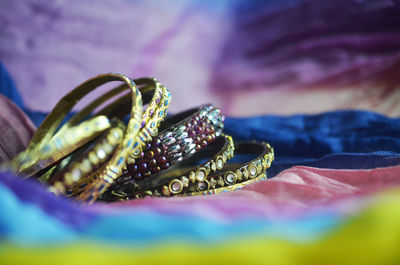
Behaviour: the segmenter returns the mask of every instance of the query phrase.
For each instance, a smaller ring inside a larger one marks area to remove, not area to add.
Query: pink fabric
[[[35,127],[29,118],[25,114],[21,109],[8,99],[2,95],[0,95],[0,126],[1,130],[0,137],[0,163],[4,162],[9,160],[22,151],[26,148],[32,136],[35,131]]]
[[[284,171],[273,179],[248,185],[239,191],[210,196],[169,198],[151,198],[111,204],[103,204],[99,203],[94,206],[95,210],[118,212],[152,209],[161,212],[177,213],[181,212],[197,214],[228,221],[234,216],[264,216],[272,220],[280,216],[292,217],[316,211],[325,211],[327,205],[332,210],[350,214],[367,203],[363,198],[377,191],[393,187],[400,186],[400,166],[367,170],[340,170],[322,169],[299,166]]]
[[[293,200],[306,204],[314,204],[318,202],[323,202],[362,193],[367,193],[394,186],[400,186],[400,179],[398,176],[400,172],[400,167],[381,168],[366,170],[341,170],[323,169],[298,166],[284,171],[276,177],[260,185],[250,185],[244,189],[251,190],[263,195],[266,198],[274,198],[274,200],[280,200],[284,201]]]

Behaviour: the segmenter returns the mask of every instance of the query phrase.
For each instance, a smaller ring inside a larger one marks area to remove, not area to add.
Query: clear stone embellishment
[[[256,175],[257,171],[257,168],[254,166],[253,165],[250,169],[250,175],[252,176]]]
[[[211,168],[213,171],[216,171],[216,164],[213,162],[212,161]]]
[[[203,191],[207,189],[207,183],[203,182],[199,182],[198,185],[198,189],[201,191]]]
[[[98,158],[103,159],[106,157],[106,154],[104,150],[103,149],[99,149],[98,151],[97,149],[97,154]]]
[[[205,179],[205,173],[202,171],[198,171],[196,177],[197,175],[197,180],[202,181]]]
[[[174,192],[176,192],[180,191],[181,187],[181,184],[178,182],[174,182],[176,183],[173,183],[171,187]]]
[[[75,182],[79,180],[81,178],[82,174],[81,170],[79,169],[74,169],[71,174],[72,178],[73,181]]]
[[[232,173],[231,173],[227,175],[226,179],[229,184],[234,183],[234,182],[236,179],[235,175]]]
[[[217,167],[218,169],[222,169],[223,165],[223,163],[222,159],[218,159],[217,162]]]

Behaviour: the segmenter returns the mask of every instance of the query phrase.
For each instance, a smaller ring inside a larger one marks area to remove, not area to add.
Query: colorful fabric
[[[266,140],[274,146],[276,151],[276,161],[268,172],[269,180],[249,185],[239,191],[210,196],[177,198],[150,198],[110,204],[99,203],[89,206],[81,206],[69,200],[51,195],[42,185],[31,180],[24,181],[6,172],[0,173],[0,264],[108,264],[112,263],[169,264],[185,263],[276,264],[398,264],[400,260],[398,249],[400,241],[400,213],[398,205],[400,201],[400,138],[399,119],[364,111],[338,111],[315,115],[275,116],[271,115],[248,118],[226,118],[226,131],[238,140]],[[2,107],[15,115],[15,105],[5,104],[9,100],[3,100]],[[28,112],[37,125],[44,116]],[[15,89],[9,86],[0,90]]]
[[[198,198],[150,199],[117,204],[82,207],[53,197],[37,184],[21,181],[6,174],[1,175],[1,217],[2,253],[0,260],[13,263],[50,264],[56,260],[61,264],[84,264],[91,262],[106,264],[110,262],[142,262],[146,264],[161,262],[168,264],[184,263],[189,260],[195,263],[214,262],[269,264],[318,264],[322,259],[327,264],[347,263],[360,264],[397,264],[400,259],[397,249],[400,233],[400,213],[397,206],[400,201],[400,189],[383,189],[399,185],[399,167],[371,170],[349,171],[328,170],[301,167],[288,170],[271,180],[247,187],[241,191]],[[385,192],[375,193],[378,189]]]
[[[128,0],[100,1],[89,0],[51,1],[22,0],[2,2],[0,12],[0,58],[14,77],[15,82],[0,62],[0,162],[8,160],[25,148],[36,128],[61,96],[88,77],[103,72],[120,72],[133,76],[155,76],[174,92],[171,113],[209,102],[221,107],[228,116],[224,130],[238,141],[249,140],[267,141],[275,148],[276,158],[268,173],[269,180],[247,186],[239,191],[210,196],[177,198],[150,198],[110,204],[99,203],[89,206],[83,206],[64,198],[53,196],[40,184],[32,180],[24,181],[8,172],[0,172],[0,264],[292,264],[400,264],[400,118],[400,89],[400,5],[398,0],[298,0],[142,1]]]

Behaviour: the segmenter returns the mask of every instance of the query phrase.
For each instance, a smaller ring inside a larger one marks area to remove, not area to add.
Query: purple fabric
[[[292,89],[299,89],[312,86],[327,86],[359,84],[359,89],[366,89],[367,82],[376,79],[381,79],[384,73],[395,70],[398,74],[389,79],[384,80],[388,84],[382,87],[381,95],[388,95],[391,90],[396,89],[390,82],[400,82],[400,5],[394,1],[385,0],[381,1],[332,0],[320,1],[301,0],[297,1],[253,1],[240,1],[234,8],[233,15],[234,26],[215,69],[215,89],[222,91],[275,88],[277,86],[286,86]]]
[[[400,99],[399,85],[400,81],[400,7],[398,1],[338,0],[261,0],[208,1],[194,0],[175,1],[171,0],[159,1],[115,0],[112,5],[106,0],[77,0],[49,2],[42,0],[23,0],[19,1],[2,1],[0,11],[0,57],[14,77],[29,108],[48,112],[62,95],[91,76],[104,72],[120,72],[136,77],[147,75],[156,77],[169,88],[174,96],[170,111],[174,112],[209,102],[220,106],[227,115],[251,116],[269,113],[279,114],[310,113],[341,109],[363,109],[376,111],[393,116],[400,114],[400,108],[397,103]]]

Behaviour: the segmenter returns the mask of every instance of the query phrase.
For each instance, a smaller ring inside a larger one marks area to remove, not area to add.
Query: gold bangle
[[[247,182],[256,178],[261,175],[266,175],[266,171],[271,165],[274,159],[274,150],[268,143],[260,142],[240,142],[235,145],[235,156],[237,157],[244,154],[253,154],[258,156],[248,162],[243,163],[239,165],[235,164],[226,164],[222,170],[214,174],[208,176],[207,181],[208,186],[202,190],[198,189],[195,185],[188,186],[189,194],[193,194],[196,192],[201,192],[198,194],[212,194],[218,192],[218,193],[225,190],[232,190],[236,187],[241,187],[252,182]],[[227,188],[231,186],[234,187]]]
[[[69,130],[62,134],[58,134],[51,139],[50,142],[42,146],[42,148],[35,152],[27,153],[23,154],[24,159],[28,159],[27,163],[23,163],[20,167],[19,175],[20,174],[27,177],[32,176],[47,168],[66,156],[70,154],[78,148],[86,144],[111,126],[107,117],[103,116],[96,116],[75,126],[70,128]],[[11,162],[15,164],[15,161]]]
[[[108,82],[115,81],[122,81],[128,86],[131,96],[131,115],[122,140],[116,149],[110,160],[105,163],[99,177],[107,182],[111,182],[121,174],[126,162],[128,155],[132,152],[132,148],[136,148],[134,141],[138,135],[143,112],[141,94],[133,81],[124,75],[120,74],[114,74],[110,73],[97,76],[88,80],[77,87],[61,99],[52,111],[46,118],[34,135],[30,144],[25,152],[18,156],[13,165],[22,166],[19,170],[21,172],[28,169],[40,160],[42,156],[40,151],[47,142],[50,142],[60,124],[66,116],[81,98],[98,87]],[[71,152],[82,146],[77,146],[69,147]],[[91,197],[86,198],[89,202],[94,199]],[[93,191],[93,197],[95,197],[97,191]],[[50,166],[44,163],[43,168]],[[98,192],[101,192],[102,187],[100,187]],[[69,128],[65,133],[70,130]]]
[[[11,163],[11,167],[18,173],[29,177],[33,174],[37,173],[38,169],[42,170],[49,166],[56,161],[80,147],[97,136],[93,134],[85,141],[76,141],[80,144],[68,145],[68,152],[62,152],[63,156],[59,156],[52,159],[46,158],[46,161],[41,161],[42,155],[42,148],[53,139],[57,129],[66,116],[81,98],[82,98],[90,92],[105,83],[112,81],[122,81],[128,84],[132,90],[133,101],[135,102],[133,105],[134,118],[138,120],[142,113],[141,103],[141,96],[134,84],[130,79],[123,75],[110,73],[110,74],[99,75],[85,82],[73,90],[62,98],[37,130],[26,150],[18,155]],[[132,131],[135,136],[139,128],[129,128]]]
[[[222,193],[232,191],[236,191],[240,189],[249,184],[262,181],[267,180],[267,172],[265,171],[252,179],[249,179],[235,184],[217,188],[211,188],[207,190],[203,191],[195,192],[191,192],[175,195],[180,197],[183,196],[192,196],[209,195]]]
[[[155,181],[144,186],[140,187],[140,183],[123,183],[123,176],[119,181],[120,187],[109,190],[102,199],[106,201],[125,200],[150,196],[183,196],[200,195],[215,194],[223,192],[236,190],[241,188],[248,184],[266,179],[267,174],[266,169],[270,167],[274,157],[274,150],[268,143],[260,142],[242,142],[235,145],[235,154],[237,157],[241,155],[252,155],[249,161],[239,164],[225,164],[223,158],[217,159],[213,159],[214,164],[210,163],[210,172],[204,171],[200,167],[195,171],[190,171],[191,178],[184,177],[172,177],[168,184],[163,186],[160,191],[160,184]],[[170,176],[181,176],[189,171],[180,167],[168,170]],[[204,178],[202,173],[199,178],[196,178],[196,172],[204,172]],[[155,180],[163,178],[163,175],[154,176]],[[226,153],[228,159],[232,156]]]
[[[101,116],[114,117],[122,119],[131,112],[130,106],[131,102],[131,98],[128,84],[123,84],[112,89],[91,102],[90,104],[70,118],[56,134],[60,134],[82,121],[83,119],[91,114],[94,116]],[[161,96],[166,94],[168,99],[170,99],[169,91],[154,78],[142,78],[138,79],[132,79],[142,94],[143,104],[149,104],[143,115],[144,118],[153,112],[160,100]],[[92,113],[96,109],[111,98],[123,93],[124,92],[128,92],[113,102],[108,104],[96,113]],[[165,107],[168,107],[169,101],[165,102]],[[157,134],[156,130],[155,134]]]
[[[158,127],[166,115],[166,112],[170,102],[171,97],[169,91],[155,79],[145,78],[135,80],[138,84],[142,84],[146,85],[143,90],[144,95],[148,95],[148,92],[152,92],[153,96],[151,101],[143,114],[143,118],[138,135],[135,140],[133,147],[127,159],[128,162],[134,162],[134,160],[142,151],[144,144],[152,139],[152,137],[158,133]],[[95,171],[88,177],[82,180],[81,184],[75,186],[71,194],[81,201],[93,202],[99,196],[109,187],[116,178],[112,180],[109,178],[102,178],[100,173],[104,170],[104,166]],[[114,106],[122,106],[118,104],[112,104],[101,111],[100,113],[109,113],[114,111]],[[124,97],[123,97],[116,102],[124,101]],[[118,114],[122,114],[120,110]]]
[[[96,113],[92,114],[97,108],[111,98],[116,96],[124,92],[128,91],[128,93],[123,96],[125,103],[131,103],[131,96],[129,90],[129,86],[126,84],[122,84],[108,91],[93,101],[71,117],[57,132],[54,138],[64,135],[68,135],[84,118],[90,115],[94,115],[93,119],[97,119],[97,117],[109,117],[116,116],[122,118],[130,113],[127,111],[120,116],[118,112],[110,113],[112,112],[103,111],[111,106],[115,108],[116,104],[118,107],[119,99],[114,102],[109,104],[104,108]],[[46,183],[53,178],[54,169],[56,172],[60,170],[60,166],[54,166],[53,168],[45,172],[39,179],[41,182]],[[76,155],[74,153],[69,156],[64,158],[60,163],[70,163],[72,158]],[[93,129],[91,128],[92,126],[85,127],[85,131],[90,133]],[[99,165],[91,165],[95,168],[98,168]],[[145,104],[149,103],[145,99],[143,102]],[[81,124],[86,123],[84,120]],[[108,118],[106,118],[106,119],[109,124]],[[142,90],[142,87],[138,90]],[[92,160],[94,160],[92,155]],[[80,158],[83,160],[85,158]],[[60,183],[57,185],[60,186]]]
[[[159,83],[156,79],[148,78],[142,78],[133,80],[139,88],[139,90],[142,94],[143,102],[145,104],[149,104],[143,116],[145,118],[154,114],[154,110],[160,109],[156,104],[162,104],[166,109],[169,105],[170,99],[169,91]],[[61,132],[68,131],[69,128],[91,113],[97,108],[111,97],[113,97],[129,89],[125,83],[109,91],[95,100],[79,112],[74,115],[60,130]],[[96,113],[94,115],[123,118],[130,113],[130,109],[126,108],[131,102],[130,94],[125,94]],[[156,135],[158,126],[164,116],[166,111],[164,111],[164,115],[161,117],[157,116],[154,123],[147,122],[145,128],[149,134]],[[148,135],[140,130],[138,137],[148,139]],[[132,160],[133,155],[131,154],[127,161]],[[142,121],[142,127],[144,125]]]
[[[170,92],[156,80],[149,78],[142,78],[134,81],[140,86],[139,90],[143,93],[145,103],[148,103],[150,96],[151,100],[143,116],[145,121],[141,124],[143,128],[139,132],[138,136],[142,141],[151,139],[151,135],[156,135],[158,126],[166,114],[166,110],[170,102]],[[111,97],[120,93],[129,88],[126,83],[106,93],[77,113],[57,132],[56,136],[69,134],[77,123],[99,106]],[[71,172],[62,172],[68,177],[64,179],[67,183],[60,181],[60,172],[50,184],[56,185],[49,188],[56,193],[62,193],[70,188],[72,183],[72,172],[79,172],[87,173],[84,169],[88,168],[84,158],[81,158],[81,163],[72,163],[71,168]],[[121,101],[129,104],[131,100],[128,94],[123,96],[113,103],[108,105],[97,113],[95,115],[101,114],[111,116],[113,113],[122,119],[128,112],[120,111]],[[82,175],[75,187],[75,196],[78,191],[82,191],[86,185],[93,181],[93,175],[100,178],[99,173],[95,171],[96,174],[90,174],[92,177]],[[53,173],[58,171],[54,168],[44,179],[49,178],[51,181]],[[92,151],[89,153],[93,159],[95,156]],[[92,164],[92,169],[98,165]],[[94,117],[95,119],[103,116]],[[130,158],[134,157],[131,153]]]
[[[123,84],[112,89],[93,101],[88,105],[71,117],[56,133],[52,140],[57,143],[57,139],[62,138],[79,140],[79,137],[88,139],[82,144],[77,145],[79,148],[99,135],[103,131],[110,127],[110,123],[107,117],[111,116],[106,113],[100,114],[98,113],[94,114],[92,119],[96,120],[102,117],[103,128],[98,128],[97,132],[94,126],[97,122],[91,122],[86,126],[82,126],[89,121],[81,121],[91,114],[94,110],[109,99],[129,89],[128,84]],[[41,181],[45,183],[50,179],[56,167],[54,166],[53,168],[46,171],[39,179]],[[58,149],[51,145],[45,145],[42,149],[44,153],[59,152]],[[62,144],[66,149],[61,149],[66,155],[73,152],[67,152],[66,148],[76,146],[71,143]],[[42,170],[41,169],[46,166],[35,165],[39,167],[36,171]],[[128,91],[128,94],[124,95],[130,101],[130,94]],[[84,127],[84,132],[79,132],[79,127]],[[65,156],[64,160],[69,160],[69,158]],[[57,145],[61,147],[61,143]],[[78,131],[77,134],[73,131]]]

